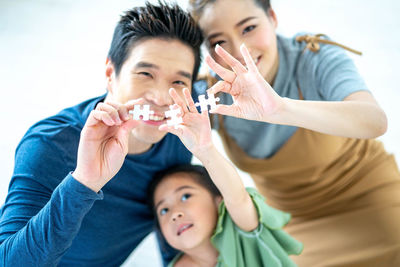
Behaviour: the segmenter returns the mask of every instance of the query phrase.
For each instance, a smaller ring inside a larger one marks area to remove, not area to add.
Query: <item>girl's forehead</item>
[[[175,173],[165,177],[157,186],[154,196],[155,203],[169,196],[171,196],[180,191],[179,189],[193,189],[197,190],[202,187],[197,183],[193,177],[194,174],[188,173]]]

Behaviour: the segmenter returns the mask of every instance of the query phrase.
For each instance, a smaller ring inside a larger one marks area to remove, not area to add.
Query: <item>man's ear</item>
[[[115,75],[114,66],[108,57],[106,60],[106,67],[105,72],[107,84],[107,91],[112,94],[113,92],[113,87],[115,80]]]
[[[277,17],[275,11],[271,8],[269,8],[268,12],[267,10],[268,14],[267,12],[268,17],[273,25],[274,25],[275,29],[276,27],[277,29],[278,23]]]
[[[216,196],[214,199],[217,209],[218,208],[223,199],[222,196]]]

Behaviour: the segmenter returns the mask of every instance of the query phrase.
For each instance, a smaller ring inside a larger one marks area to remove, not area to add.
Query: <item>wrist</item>
[[[203,164],[204,165],[212,159],[216,153],[219,153],[213,143],[211,145],[203,147],[202,147],[201,151],[198,151],[195,155]]]
[[[71,173],[71,174],[73,178],[83,185],[90,189],[96,193],[98,193],[104,185],[101,182],[93,180],[94,179],[87,179],[87,176],[83,174],[77,170],[76,170]]]

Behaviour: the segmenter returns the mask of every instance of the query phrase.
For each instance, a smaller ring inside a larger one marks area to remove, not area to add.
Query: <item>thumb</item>
[[[128,136],[132,130],[133,129],[138,126],[141,122],[138,120],[128,119],[130,120],[125,121],[121,126],[121,133],[124,135]]]

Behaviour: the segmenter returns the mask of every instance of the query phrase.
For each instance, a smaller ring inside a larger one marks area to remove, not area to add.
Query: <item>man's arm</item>
[[[54,191],[49,200],[42,186],[33,180],[26,177],[14,177],[7,198],[6,202],[2,210],[0,226],[0,258],[1,266],[56,266],[60,259],[70,246],[72,242],[79,230],[83,219],[86,214],[91,208],[95,200],[102,198],[102,193],[97,194],[74,179],[71,175],[68,175]],[[47,204],[41,207],[42,203],[46,202],[47,197]]]

